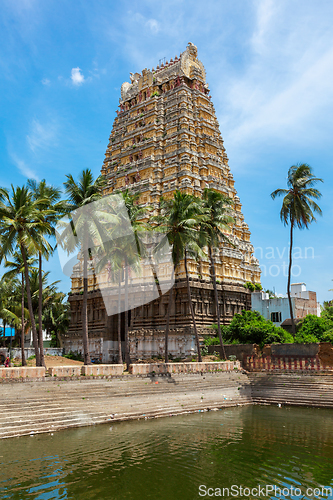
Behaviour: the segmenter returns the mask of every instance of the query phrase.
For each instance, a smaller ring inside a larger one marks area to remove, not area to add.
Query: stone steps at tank
[[[107,385],[103,387],[98,386],[103,381],[99,381],[91,387],[81,384],[72,390],[68,390],[66,385],[65,391],[60,389],[61,393],[55,394],[58,402],[61,398],[78,397],[78,388],[80,393],[79,397],[85,397],[104,398],[105,396],[112,397],[126,396],[127,397],[141,395],[150,394],[153,389],[156,392],[161,391],[164,393],[173,392],[182,392],[186,389],[193,390],[193,381],[186,381],[179,383],[168,383],[157,380],[158,384],[146,379],[141,379],[140,383],[135,385],[131,384],[131,390],[126,390],[126,386],[120,383],[116,386]],[[0,407],[7,404],[10,399],[12,403],[22,404],[19,395],[13,398],[11,390],[7,392],[1,391],[1,394],[3,403],[0,402]],[[31,394],[28,400],[33,404],[37,404],[41,403],[41,396],[43,396],[43,401],[52,404],[54,397],[52,394],[48,395],[49,391],[43,395],[39,390],[38,398],[34,398]],[[212,380],[205,381],[195,380],[195,386],[197,390],[206,390],[212,387]],[[215,388],[221,386],[221,390],[225,387],[224,380],[219,380],[219,384],[214,383]],[[242,381],[235,379],[230,379],[228,383],[233,383],[237,382],[241,385]],[[20,392],[24,393],[24,389]]]
[[[61,430],[85,426],[89,426],[103,423],[106,424],[127,420],[133,420],[145,418],[157,418],[167,416],[173,416],[200,411],[205,411],[216,410],[223,408],[233,407],[237,405],[241,406],[251,404],[253,404],[247,400],[237,402],[224,402],[222,407],[220,401],[213,402],[209,405],[205,404],[199,405],[190,405],[182,409],[171,407],[161,408],[153,411],[149,411],[144,414],[140,413],[127,413],[113,419],[105,418],[105,416],[100,416],[94,415],[91,422],[71,419],[65,419],[56,422],[50,425],[45,424],[41,425],[39,423],[22,426],[18,428],[4,428],[1,431],[1,438],[17,437],[25,435],[33,435],[43,433],[52,433]]]
[[[29,416],[29,420],[33,419],[35,421],[52,421],[56,419],[80,412],[91,415],[96,414],[96,407],[100,405],[92,404],[73,404],[73,400],[62,400],[62,406],[55,404],[52,408],[46,407],[35,408],[28,405],[21,405],[20,409],[14,408],[10,408],[11,412],[11,419],[8,424],[8,411],[9,407],[7,405],[7,412],[0,412],[0,429],[3,424],[12,425],[16,425],[25,421],[25,417]],[[209,401],[209,404],[215,404],[215,399],[210,397],[210,394],[206,392],[202,400],[200,395],[196,394],[185,395],[188,402],[194,399],[197,401],[204,402]],[[117,407],[127,406],[129,404],[122,397],[117,400]],[[116,413],[115,409],[115,405],[110,403],[106,403],[110,415],[112,411]],[[235,400],[235,396],[231,400],[227,390],[226,391],[227,399],[221,398],[221,400],[226,402]],[[143,401],[140,403],[136,403],[136,408],[140,407],[145,408],[147,401]],[[163,398],[160,398],[159,403],[160,407],[164,406]],[[104,410],[100,413],[106,415],[108,411]],[[237,397],[237,401],[243,400],[241,396]],[[215,392],[211,395],[214,396]]]
[[[144,418],[204,410],[208,408],[217,408],[251,403],[251,392],[247,377],[241,373],[222,373],[218,374],[196,375],[184,375],[172,377],[173,382],[164,377],[140,378],[133,377],[115,380],[60,381],[5,384],[2,388],[2,401],[0,405],[0,438],[56,431],[62,429],[129,419]]]
[[[288,375],[265,373],[252,373],[248,376],[251,382],[251,390],[252,398],[254,403],[272,404],[284,404],[333,408],[333,379],[332,375],[310,375],[288,374]]]
[[[0,408],[0,427],[3,422],[8,422],[8,410],[11,409],[11,422],[19,421],[23,421],[23,415],[28,413],[30,418],[34,417],[38,419],[42,417],[46,418],[51,415],[53,419],[56,415],[60,416],[66,414],[81,411],[87,412],[94,409],[101,404],[99,401],[90,400],[88,398],[77,400],[63,398],[61,401],[53,402],[52,404],[45,402],[41,403],[37,406],[30,403],[24,403],[11,405],[7,404],[5,408]],[[182,397],[188,399],[198,399],[210,397],[210,393],[216,397],[216,391],[207,391],[207,389],[201,397],[202,391],[188,394],[186,393],[182,394]],[[115,403],[118,405],[128,404],[126,396],[122,395],[115,401],[106,401],[103,403],[109,407],[113,407]],[[147,399],[136,403],[136,406],[145,406],[146,402],[151,398],[156,400],[157,393],[149,395],[145,394]],[[228,401],[232,395],[229,388],[224,388],[224,394],[221,399],[223,401]],[[162,399],[167,397],[167,393],[159,394],[159,405],[163,404]],[[177,394],[173,399],[181,397]],[[237,399],[241,399],[240,394]],[[179,398],[175,401],[179,402]]]
[[[68,394],[57,395],[56,401],[52,398],[29,399],[25,404],[29,405],[33,411],[39,408],[43,408],[46,403],[50,409],[54,406],[57,406],[60,402],[65,401],[67,402],[72,401],[77,404],[83,401],[103,399],[106,397],[110,399],[113,399],[121,397],[126,397],[151,396],[153,390],[155,394],[165,394],[182,393],[186,390],[193,391],[193,386],[183,386],[177,390],[176,388],[167,390],[164,388],[158,388],[142,390],[141,391],[123,392],[112,393],[104,392],[97,394],[92,392],[84,391],[84,395]],[[8,411],[9,402],[13,410],[16,406],[19,411],[22,407],[22,401],[15,400],[11,402],[8,398],[5,403],[0,404],[0,415]],[[196,392],[200,392],[204,393],[212,388],[210,384],[204,384],[206,385],[195,386]],[[216,390],[220,389],[225,391],[228,388],[224,386],[215,386],[214,389]],[[240,388],[243,384],[239,384]]]
[[[99,423],[109,423],[117,421],[139,418],[148,418],[169,415],[174,415],[182,413],[198,411],[200,409],[204,410],[208,409],[226,407],[245,404],[251,404],[248,399],[240,399],[237,401],[224,401],[222,405],[220,400],[210,400],[203,403],[187,404],[180,408],[175,406],[165,405],[166,406],[159,405],[159,408],[148,412],[144,406],[141,411],[126,412],[122,412],[113,418],[104,413],[90,412],[86,411],[79,416],[70,418],[64,414],[61,418],[44,419],[46,418],[34,419],[30,418],[30,422],[24,423],[26,416],[22,414],[21,421],[13,422],[5,426],[1,426],[1,437],[8,437],[31,434],[35,434],[43,432],[53,432],[59,429],[92,425]]]

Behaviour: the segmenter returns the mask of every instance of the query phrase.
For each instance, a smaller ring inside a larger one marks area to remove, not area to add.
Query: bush
[[[332,306],[330,302],[325,302],[324,300],[324,306],[322,310],[321,317],[326,319],[333,320],[333,304]]]
[[[71,351],[69,353],[64,355],[64,357],[70,359],[80,361],[84,361],[82,354],[76,351],[75,352]]]
[[[278,331],[277,333],[273,332],[268,334],[265,339],[265,343],[267,344],[280,343],[291,343],[295,342],[293,336],[282,328],[278,327],[277,329]]]
[[[219,339],[218,337],[210,337],[205,339],[204,340],[204,345],[207,346],[214,345],[218,345],[220,344]]]
[[[204,356],[208,355],[208,348],[205,344],[205,346],[201,348],[201,355]]]
[[[333,329],[326,331],[322,336],[321,341],[324,342],[330,342],[333,346]]]
[[[295,338],[281,327],[276,327],[271,321],[267,320],[256,311],[244,311],[240,314],[236,314],[232,320],[229,326],[222,326],[221,330],[223,341],[228,344],[250,344],[254,343],[260,345],[278,343],[304,343],[331,342],[333,346],[333,317],[330,310],[326,309],[321,318],[314,315],[307,315],[298,325]],[[207,338],[204,342],[205,346],[214,345],[219,345],[219,340],[217,336],[212,338]],[[213,324],[211,328],[217,331],[217,325]]]
[[[318,338],[314,335],[313,334],[301,333],[297,333],[294,339],[294,342],[297,343],[307,344],[311,343],[315,343],[319,342]]]
[[[318,339],[313,342],[317,342],[322,340],[325,333],[332,329],[333,329],[333,320],[329,316],[319,317],[312,315],[307,315],[299,324],[297,330],[297,338],[299,335],[301,339],[302,337],[307,338],[311,338],[307,336],[313,336],[311,337]]]
[[[267,320],[256,311],[242,311],[242,314],[236,314],[229,325],[226,329],[225,336],[227,342],[235,343],[235,341],[242,344],[255,343],[261,345],[272,343],[293,343],[293,337],[280,327],[275,327],[271,321]]]
[[[251,292],[255,291],[256,287],[254,286],[256,285],[250,282],[246,282],[244,285],[244,289],[245,288],[251,291]]]

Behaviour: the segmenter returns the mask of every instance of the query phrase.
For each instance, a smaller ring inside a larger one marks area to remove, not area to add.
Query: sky
[[[308,163],[316,176],[325,180],[319,187],[323,195],[320,204],[323,214],[308,230],[295,230],[294,282],[305,282],[308,289],[316,291],[320,301],[333,299],[332,251],[333,247],[333,171],[332,167],[333,111],[333,2],[324,0],[255,0],[156,1],[69,0],[1,0],[0,12],[0,186],[23,185],[29,177],[61,187],[69,173],[76,178],[83,169],[90,168],[95,176],[99,175],[119,101],[121,84],[129,79],[129,73],[157,66],[159,59],[179,56],[190,40],[197,46],[199,59],[203,62],[221,132],[245,218],[252,234],[251,239],[262,270],[262,286],[286,294],[289,230],[280,220],[281,199],[271,200],[270,192],[285,187],[289,166],[299,163]],[[58,287],[65,292],[70,291],[70,279],[63,275],[56,254],[44,267],[51,272],[51,280],[62,280]]]

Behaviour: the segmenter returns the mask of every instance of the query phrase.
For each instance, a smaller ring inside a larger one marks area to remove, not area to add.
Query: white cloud
[[[274,22],[274,18],[277,14],[277,10],[278,6],[273,0],[264,0],[258,3],[257,14],[257,24],[256,29],[253,34],[251,42],[253,49],[259,54],[263,54],[268,47],[266,39],[270,32],[271,22]]]
[[[153,19],[148,19],[145,24],[146,27],[150,29],[153,34],[157,34],[160,30],[160,26],[157,20]]]
[[[11,153],[10,155],[14,163],[19,170],[25,177],[34,179],[39,182],[39,178],[37,174],[28,166],[27,166],[25,162],[19,158],[17,156],[15,153]]]
[[[73,85],[78,86],[85,82],[85,80],[84,76],[81,72],[81,69],[78,67],[74,68],[72,68],[71,73],[71,78]]]
[[[44,78],[41,82],[42,84],[47,86],[50,85],[50,80],[46,78]]]
[[[329,105],[333,103],[333,92],[330,83],[333,77],[333,48],[298,75],[287,85],[279,91],[271,93],[266,89],[266,94],[253,95],[253,99],[249,101],[245,107],[248,115],[243,122],[237,129],[238,137],[244,134],[252,134],[257,133],[264,134],[268,132],[280,135],[281,134],[289,133],[292,128],[296,132],[295,127],[301,127],[306,126],[308,117],[316,113],[317,109],[326,104]]]
[[[321,137],[333,109],[333,88],[330,83],[333,78],[333,34],[330,28],[327,15],[308,5],[295,1],[294,7],[291,11],[289,2],[283,1],[277,3],[270,0],[262,0],[257,3],[256,20],[253,31],[248,40],[248,49],[244,65],[241,70],[232,74],[219,84],[217,101],[223,112],[221,131],[229,145],[244,144],[257,138],[262,139],[272,137],[302,144],[313,139],[314,130]]]
[[[30,132],[26,137],[28,145],[31,151],[35,154],[38,150],[42,150],[49,149],[52,145],[53,147],[55,142],[57,131],[57,127],[54,122],[50,122],[46,124],[42,125],[37,119],[33,119],[30,126]]]

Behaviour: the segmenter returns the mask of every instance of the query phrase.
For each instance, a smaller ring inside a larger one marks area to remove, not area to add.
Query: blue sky
[[[287,253],[289,233],[279,220],[280,200],[270,200],[270,192],[279,187],[285,187],[288,167],[296,163],[309,163],[317,176],[323,178],[321,207],[324,215],[307,231],[295,231],[295,281],[305,281],[309,289],[317,291],[320,302],[332,298],[333,278],[332,260],[333,238],[332,140],[333,134],[333,32],[331,28],[333,5],[332,1],[292,0],[237,0],[175,1],[155,2],[150,0],[117,2],[102,0],[71,2],[67,0],[2,0],[0,8],[0,160],[1,172],[0,185],[9,187],[11,183],[22,185],[28,177],[46,178],[49,183],[60,186],[69,172],[76,177],[83,168],[91,168],[95,175],[99,175],[118,103],[122,81],[129,81],[129,73],[157,66],[159,58],[179,55],[190,41],[197,45],[199,56],[206,68],[207,79],[245,217],[252,233],[251,239],[263,269],[262,285],[285,294]],[[63,276],[56,257],[44,266],[52,272],[52,279],[62,279],[62,291],[69,291],[69,279]]]

